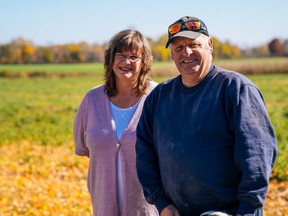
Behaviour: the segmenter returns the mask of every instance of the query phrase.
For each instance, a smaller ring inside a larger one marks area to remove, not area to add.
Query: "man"
[[[213,65],[212,60],[213,42],[203,21],[197,18],[187,16],[178,20],[168,27],[168,40],[166,47],[170,46],[172,57],[180,75],[158,85],[147,98],[143,110],[137,129],[136,158],[138,177],[143,188],[146,200],[156,206],[161,216],[192,216],[207,215],[213,210],[210,215],[217,215],[216,211],[233,215],[263,215],[262,210],[268,188],[269,178],[277,153],[275,134],[268,115],[263,98],[258,88],[249,80],[239,73],[226,70]]]

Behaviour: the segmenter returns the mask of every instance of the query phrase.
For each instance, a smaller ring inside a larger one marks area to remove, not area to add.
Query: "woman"
[[[158,215],[156,208],[145,201],[142,189],[138,180],[136,173],[135,148],[136,136],[135,131],[142,109],[145,98],[156,85],[156,83],[150,80],[149,75],[153,58],[152,57],[150,47],[146,39],[140,32],[133,30],[123,30],[112,37],[105,52],[105,84],[96,87],[87,92],[77,112],[74,125],[75,154],[82,156],[89,156],[88,187],[92,202],[94,216],[154,216]]]

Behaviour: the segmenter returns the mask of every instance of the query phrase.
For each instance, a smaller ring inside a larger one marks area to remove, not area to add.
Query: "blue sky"
[[[288,0],[243,0],[239,1],[227,0],[180,0],[176,1],[166,0],[144,0],[140,1],[134,0],[0,0],[0,43],[7,43],[18,37],[22,37],[26,40],[30,40],[36,45],[47,45],[69,43],[77,43],[82,41],[86,41],[90,44],[107,42],[114,34],[121,30],[128,28],[136,29],[142,32],[146,36],[155,39],[167,33],[167,27],[182,16],[191,15],[198,17],[205,22],[211,35],[223,42],[228,40],[232,43],[242,47],[251,47],[256,46],[270,42],[274,38],[284,39],[288,38],[288,15],[287,11],[288,5]]]

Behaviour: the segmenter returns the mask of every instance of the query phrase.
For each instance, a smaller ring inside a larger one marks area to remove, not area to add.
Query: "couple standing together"
[[[89,157],[88,188],[91,197],[94,216],[182,216],[221,215],[262,216],[265,199],[268,189],[269,179],[277,153],[276,139],[261,92],[252,82],[242,75],[216,66],[212,62],[213,42],[203,21],[195,17],[185,16],[168,26],[168,40],[165,48],[170,48],[172,58],[180,75],[158,84],[149,78],[153,59],[148,42],[140,32],[135,30],[123,30],[112,37],[105,52],[105,83],[92,89],[87,92],[78,108],[74,124],[75,154]]]

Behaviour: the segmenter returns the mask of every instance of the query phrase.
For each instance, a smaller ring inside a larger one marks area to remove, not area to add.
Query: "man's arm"
[[[235,134],[235,150],[234,152],[236,165],[239,169],[242,175],[239,185],[238,192],[238,198],[240,205],[237,213],[241,215],[248,215],[254,212],[257,208],[261,208],[264,204],[264,203],[268,189],[269,179],[277,153],[277,149],[276,140],[273,128],[270,121],[264,101],[260,92],[254,85],[243,85],[240,90],[238,95],[236,96],[237,100],[234,100],[234,109],[233,113],[234,123],[233,127]]]
[[[153,133],[153,123],[154,119],[153,106],[153,98],[150,94],[147,98],[144,104],[143,110],[137,128],[136,135],[137,133],[136,150],[136,162],[137,174],[140,182],[143,188],[145,198],[150,204],[154,204],[160,213],[168,205],[172,204],[170,200],[166,197],[162,186],[161,177],[159,167],[159,162],[157,152],[157,147],[154,146]]]

